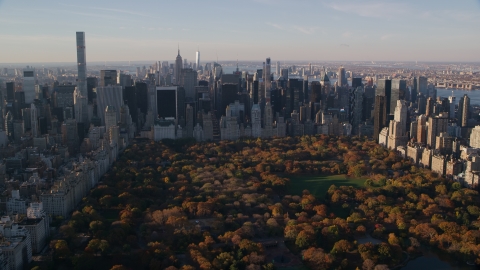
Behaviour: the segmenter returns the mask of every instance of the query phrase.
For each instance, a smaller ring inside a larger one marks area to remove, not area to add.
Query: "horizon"
[[[255,61],[269,57],[274,61],[309,61],[330,62],[334,61],[469,62],[480,62],[480,55],[477,48],[480,43],[480,33],[476,25],[480,25],[480,0],[471,0],[458,2],[429,0],[420,2],[394,0],[384,1],[375,0],[360,2],[351,0],[340,3],[329,0],[292,2],[284,0],[250,0],[244,5],[233,6],[228,3],[208,1],[201,2],[193,1],[161,3],[152,1],[139,6],[127,1],[116,1],[113,9],[111,2],[97,2],[87,0],[78,5],[51,1],[29,2],[25,9],[26,0],[0,0],[0,22],[14,27],[4,27],[1,37],[3,42],[0,57],[5,63],[53,63],[76,62],[75,31],[85,31],[87,62],[122,61],[150,61],[129,59],[174,59],[179,45],[182,58],[193,60],[197,49],[201,52],[201,59],[234,59],[222,61]],[[159,14],[156,10],[166,11]]]

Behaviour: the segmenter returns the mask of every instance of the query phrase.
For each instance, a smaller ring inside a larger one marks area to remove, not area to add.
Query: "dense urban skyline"
[[[393,60],[412,61],[480,61],[477,49],[480,39],[478,27],[480,20],[477,15],[480,8],[480,1],[462,1],[460,5],[456,2],[446,1],[367,1],[360,3],[353,1],[342,2],[326,1],[285,1],[253,0],[233,7],[231,3],[212,1],[192,1],[160,3],[152,0],[136,6],[133,2],[118,1],[114,3],[85,1],[81,4],[59,3],[52,1],[33,2],[19,1],[0,1],[0,22],[5,26],[0,35],[3,41],[0,57],[2,63],[75,62],[75,55],[70,50],[75,37],[70,34],[74,31],[85,31],[87,35],[87,61],[110,61],[171,60],[175,57],[178,43],[183,57],[194,62],[197,48],[202,52],[202,60],[247,60],[264,59],[266,54],[275,61],[304,60],[335,61],[360,60],[383,61]]]

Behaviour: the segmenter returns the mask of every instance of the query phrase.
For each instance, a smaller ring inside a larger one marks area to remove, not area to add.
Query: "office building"
[[[201,68],[200,61],[200,51],[196,51],[196,56],[195,60],[196,58],[195,62],[196,66],[196,70],[200,70],[201,69],[200,66]]]
[[[96,92],[97,90],[97,115],[101,120],[101,125],[105,125],[105,117],[104,113],[107,106],[112,106],[116,108],[120,108],[124,103],[123,95],[123,91],[121,86],[114,86],[110,85],[105,87],[97,87]],[[119,110],[115,110],[117,111],[117,119],[120,119],[120,114]]]
[[[6,84],[6,88],[7,102],[13,102],[14,100],[15,86],[15,82],[7,82]]]
[[[347,81],[345,68],[342,66],[341,66],[338,71],[338,78],[337,85],[341,87],[344,86],[348,85],[348,81]]]
[[[178,121],[180,117],[180,114],[185,114],[180,112],[179,103],[185,101],[180,101],[179,87],[175,86],[169,87],[156,87],[156,116],[159,118],[172,118]]]
[[[29,104],[33,102],[36,96],[35,89],[35,70],[32,68],[27,68],[23,70],[23,91],[25,94],[25,104]]]
[[[363,113],[363,100],[364,94],[363,87],[360,86],[353,90],[352,100],[353,99],[351,103],[352,107],[350,110],[351,114],[351,122],[353,134],[358,134],[359,132],[359,127],[361,123],[362,125]]]
[[[386,108],[387,115],[393,115],[394,113],[395,108],[396,104],[396,100],[398,100],[397,95],[394,95],[392,99],[392,81],[388,79],[381,79],[377,81],[376,96],[385,96],[385,100]]]
[[[387,126],[388,121],[387,116],[387,103],[386,96],[378,95],[375,97],[374,122],[374,131],[373,135],[375,140],[377,140],[380,133],[383,128]]]
[[[100,73],[100,86],[103,87],[112,86],[117,85],[117,71],[115,70],[101,70]]]
[[[180,80],[178,84],[184,88],[185,90],[185,98],[188,100],[195,100],[195,88],[197,85],[197,71],[190,68],[186,68],[181,70],[181,75]]]
[[[394,114],[395,112],[395,108],[397,105],[397,101],[400,100],[404,100],[406,99],[407,85],[405,80],[401,79],[394,79],[392,80],[391,81],[391,87],[390,106],[391,110],[390,114]]]
[[[425,77],[421,76],[416,79],[417,87],[416,85],[416,90],[418,94],[422,94],[423,96],[428,97],[428,79]]]

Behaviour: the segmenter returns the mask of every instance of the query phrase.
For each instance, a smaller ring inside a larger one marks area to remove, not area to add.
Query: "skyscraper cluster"
[[[179,47],[173,62],[156,60],[151,66],[133,66],[131,72],[106,66],[100,70],[87,69],[85,32],[76,32],[77,61],[73,77],[61,67],[54,71],[30,67],[17,71],[15,80],[6,82],[1,88],[3,100],[1,104],[0,156],[6,160],[0,167],[0,178],[21,179],[38,188],[35,194],[19,194],[26,203],[41,203],[48,215],[68,215],[86,192],[95,185],[117,157],[132,141],[140,138],[158,141],[165,139],[194,138],[198,141],[221,140],[236,140],[243,137],[262,138],[324,134],[336,136],[366,136],[374,139],[389,149],[397,151],[417,164],[472,186],[477,186],[480,168],[478,130],[469,95],[459,98],[438,96],[433,80],[421,74],[383,76],[352,71],[348,65],[328,67],[313,63],[288,65],[275,61],[268,57],[252,70],[240,70],[238,63],[228,66],[217,62],[200,62],[200,51],[195,51],[195,60],[192,64],[182,57]],[[51,81],[45,84],[38,83],[45,76]],[[33,172],[46,181],[36,182]],[[29,201],[32,195],[36,195],[36,201]],[[12,209],[16,207],[12,200]]]

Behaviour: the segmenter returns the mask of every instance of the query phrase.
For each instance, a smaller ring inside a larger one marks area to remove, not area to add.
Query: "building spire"
[[[178,56],[180,56],[179,43],[178,44]]]

